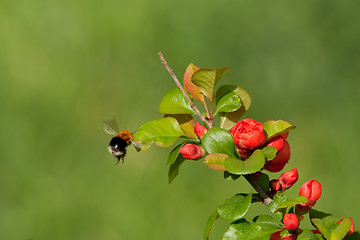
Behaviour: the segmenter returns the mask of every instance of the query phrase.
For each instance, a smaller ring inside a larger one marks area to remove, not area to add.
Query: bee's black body
[[[129,144],[123,139],[117,136],[116,136],[112,138],[109,144],[109,151],[118,159],[118,163],[121,159],[123,163],[124,162],[124,158],[126,154],[126,148]]]

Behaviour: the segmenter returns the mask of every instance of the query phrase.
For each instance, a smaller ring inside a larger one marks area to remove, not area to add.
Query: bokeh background
[[[0,2],[0,238],[7,240],[54,239],[100,240],[165,239],[201,239],[207,218],[216,207],[233,194],[252,190],[243,179],[233,182],[223,180],[222,175],[209,169],[201,161],[184,163],[179,175],[171,185],[167,183],[167,155],[170,149],[154,147],[139,154],[130,146],[125,163],[114,167],[115,160],[106,150],[110,137],[102,131],[103,120],[116,118],[120,127],[134,131],[144,122],[161,117],[157,110],[162,95],[175,85],[155,54],[161,50],[180,79],[190,61],[201,67],[232,67],[222,79],[222,83],[240,85],[252,95],[253,103],[245,116],[261,121],[272,119],[284,119],[297,126],[289,138],[293,156],[285,170],[297,167],[300,173],[299,182],[289,192],[289,196],[296,196],[301,183],[311,179],[319,180],[323,186],[323,195],[316,205],[316,209],[342,216],[352,216],[358,227],[360,220],[359,194],[360,98],[360,32],[359,1],[282,1],[274,0],[236,1],[200,0],[196,1],[136,0],[70,0],[56,1],[34,0],[6,0]],[[228,223],[218,220],[211,239],[220,239]],[[269,212],[262,205],[254,205],[249,216]],[[280,174],[269,174],[275,178]]]

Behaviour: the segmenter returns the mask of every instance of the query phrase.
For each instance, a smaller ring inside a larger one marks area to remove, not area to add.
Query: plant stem
[[[204,104],[203,104],[205,108],[207,115],[207,116],[210,120],[212,117],[212,116],[209,111],[206,103],[206,100],[204,100]]]
[[[192,101],[180,83],[173,71],[169,66],[166,61],[162,53],[160,51],[158,54],[160,58],[162,63],[165,67],[175,82],[177,86],[181,91],[184,96],[188,101],[191,107],[200,118],[201,120],[207,124],[209,128],[213,127],[213,123],[205,118],[198,109]]]
[[[245,178],[259,194],[264,201],[264,203],[268,206],[272,200],[267,194],[260,186],[256,180],[255,180],[251,174],[247,175],[244,175]]]

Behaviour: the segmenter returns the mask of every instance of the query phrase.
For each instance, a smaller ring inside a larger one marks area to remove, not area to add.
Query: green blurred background
[[[107,151],[107,145],[111,137],[103,132],[102,120],[116,118],[120,127],[135,131],[144,122],[161,117],[157,110],[162,95],[175,85],[155,54],[161,50],[180,79],[190,61],[201,67],[232,67],[222,79],[222,83],[241,85],[253,98],[252,106],[245,116],[262,122],[271,119],[284,119],[297,126],[288,139],[292,148],[292,157],[285,170],[297,167],[300,174],[299,182],[289,192],[289,196],[296,196],[301,183],[311,179],[319,180],[323,186],[323,195],[316,205],[317,209],[341,216],[352,216],[358,227],[360,222],[359,187],[360,99],[360,32],[359,1],[264,1],[229,1],[103,0],[70,0],[56,1],[34,0],[2,0],[0,4],[0,198],[0,239],[10,240],[51,239],[107,240],[134,239],[201,239],[207,218],[216,207],[233,194],[252,190],[243,179],[233,182],[224,181],[221,174],[213,171],[200,162],[186,162],[182,167],[179,176],[170,186],[167,182],[167,155],[170,150],[157,147],[138,153],[131,146],[125,163],[114,167],[115,160]],[[227,224],[220,220],[214,228],[212,239],[219,239]],[[251,209],[250,216],[269,211],[259,204]],[[269,174],[275,178],[280,174]]]

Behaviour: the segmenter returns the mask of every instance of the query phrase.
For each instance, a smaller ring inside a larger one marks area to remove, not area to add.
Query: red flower
[[[187,143],[180,149],[180,153],[184,158],[189,159],[196,160],[202,158],[205,154],[205,152],[203,148],[195,144],[191,143]]]
[[[282,170],[288,162],[290,158],[291,154],[290,153],[290,147],[287,141],[285,140],[284,140],[282,149],[279,151],[277,153],[275,158],[267,162],[264,167],[267,170],[271,172],[278,172]]]
[[[293,231],[297,229],[299,225],[299,219],[297,215],[293,213],[285,213],[283,219],[284,224],[287,230]]]
[[[194,131],[196,135],[197,135],[200,140],[201,140],[204,135],[208,130],[209,129],[203,126],[197,122],[196,122],[194,127]]]
[[[263,142],[264,142],[266,138],[265,133],[264,133],[262,124],[252,119],[244,119],[238,122],[231,128],[230,133],[233,136],[235,144],[239,149],[246,150],[251,150],[257,147]]]
[[[291,187],[291,186],[295,184],[299,177],[298,172],[296,168],[295,168],[291,170],[286,172],[281,175],[280,175],[279,179],[278,179],[281,186],[281,190],[284,191]]]

